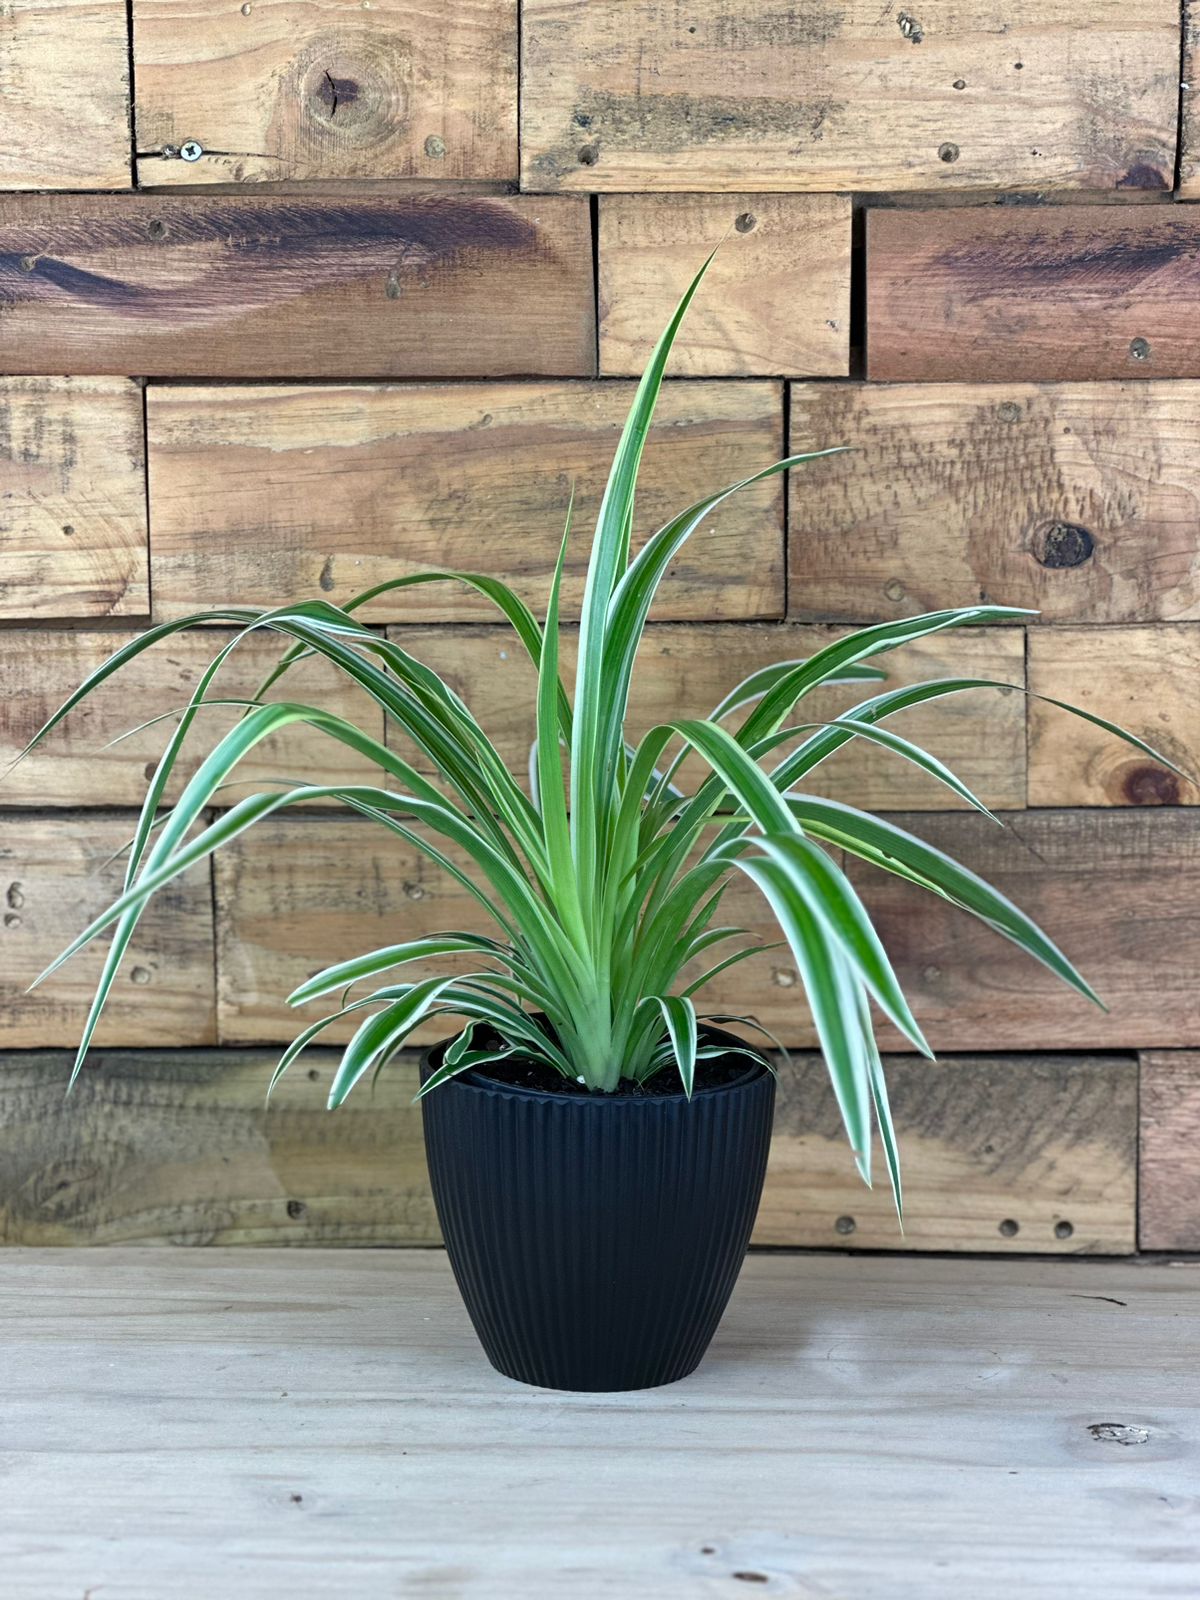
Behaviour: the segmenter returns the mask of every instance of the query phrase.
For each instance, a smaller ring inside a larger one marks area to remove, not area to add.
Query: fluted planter
[[[629,1096],[541,1092],[464,1074],[436,1088],[422,1100],[426,1144],[434,1197],[450,1261],[473,1325],[492,1364],[511,1379],[557,1389],[615,1392],[675,1382],[696,1369],[716,1329],[742,1265],[761,1195],[774,1105],[774,1078],[765,1068],[746,1060],[746,1071],[732,1081],[685,1095]],[[422,1060],[423,1078],[441,1062],[441,1044]],[[708,1042],[738,1042],[709,1028]]]

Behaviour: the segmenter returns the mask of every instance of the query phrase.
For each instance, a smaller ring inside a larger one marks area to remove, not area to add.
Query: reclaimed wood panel
[[[284,997],[298,984],[334,960],[405,939],[453,928],[486,928],[486,918],[467,891],[419,852],[376,826],[353,817],[273,817],[230,843],[215,859],[215,897],[217,912],[219,1034],[224,1045],[286,1042],[322,1013],[321,1001],[296,1011],[286,1006]],[[729,970],[704,991],[708,1010],[757,1015],[789,1045],[813,1044],[811,1024],[789,951],[775,949]],[[770,943],[778,937],[759,896],[746,880],[733,883],[722,904],[722,917]],[[410,964],[409,971],[421,977],[452,969],[449,960]],[[446,1030],[435,1021],[414,1035],[414,1043],[428,1043]],[[338,1023],[321,1040],[341,1043],[352,1030]],[[469,864],[449,846],[445,852],[465,867]]]
[[[627,732],[635,739],[657,722],[708,714],[734,686],[752,672],[777,661],[802,659],[832,641],[836,630],[796,625],[662,625],[649,628],[640,646]],[[535,729],[536,674],[527,656],[505,629],[406,627],[390,631],[406,650],[435,669],[470,705],[514,773],[525,774]],[[1026,703],[1020,693],[952,697],[912,710],[894,723],[896,729],[945,761],[991,808],[1016,809],[1025,806]],[[866,807],[944,810],[964,805],[951,791],[881,748],[858,740],[813,772],[805,790]],[[977,629],[919,643],[888,658],[889,685],[965,673],[1024,685],[1024,640],[1020,629]],[[803,718],[814,720],[839,715],[876,691],[860,684],[818,691],[804,701]],[[573,683],[576,635],[563,634],[563,677]],[[691,757],[676,776],[679,783],[694,784],[708,769]],[[415,754],[397,732],[398,749],[410,760]],[[794,746],[783,745],[777,759]]]
[[[939,899],[852,859],[849,864],[925,1033],[937,1050],[1114,1049],[1192,1045],[1200,1034],[1195,975],[1200,968],[1200,835],[1189,812],[1169,810],[1033,811],[1010,817],[1004,830],[976,815],[901,815],[892,819],[977,871],[1042,924],[1110,1008],[1108,1015],[1070,990],[1014,945]],[[892,1032],[883,1028],[880,1039],[895,1048]]]
[[[129,841],[134,825],[133,816],[73,816],[50,819],[11,814],[0,817],[0,1046],[19,1049],[77,1045],[103,963],[107,942],[102,939],[75,957],[29,996],[24,992],[41,970],[121,892],[122,863],[104,864]],[[181,1045],[214,1042],[213,923],[209,872],[198,868],[161,890],[139,924],[96,1034],[97,1045]]]
[[[993,188],[1170,190],[1174,178],[1180,18],[1171,0],[1149,0],[1133,9],[1115,0],[1094,0],[1084,16],[1069,3],[981,0],[953,6],[938,0],[902,11],[867,0],[783,8],[768,0],[731,7],[717,0],[681,7],[668,0],[635,0],[618,5],[576,0],[527,0],[522,9],[522,158],[527,188],[600,190],[887,189]]]
[[[179,0],[133,0],[138,183],[164,185],[334,178],[515,179],[517,172],[517,6],[514,0],[376,0],[369,6],[342,0],[256,0],[242,7],[205,0],[182,7]],[[191,141],[203,152],[190,161],[178,152]]]
[[[605,374],[640,375],[646,357],[698,267],[715,247],[720,247],[672,349],[670,371],[688,377],[751,376],[765,374],[839,376],[849,371],[851,205],[844,195],[743,195],[613,195],[600,198],[598,235],[600,371]]]
[[[5,1252],[0,1307],[8,1333],[7,1520],[19,1530],[7,1569],[14,1600],[80,1594],[89,1576],[117,1596],[236,1593],[237,1600],[278,1600],[281,1570],[301,1572],[305,1600],[384,1600],[402,1592],[558,1600],[565,1586],[588,1598],[635,1592],[664,1600],[765,1593],[933,1600],[1069,1600],[1096,1595],[1176,1600],[1200,1587],[1194,1535],[1198,1266],[1186,1264],[755,1257],[748,1261],[710,1353],[685,1383],[620,1397],[519,1388],[488,1369],[442,1253],[133,1250]]]
[[[1200,1051],[1149,1052],[1141,1055],[1140,1098],[1139,1244],[1145,1250],[1200,1250],[1200,1162],[1196,1161],[1200,1142]]]
[[[147,1051],[94,1053],[69,1102],[62,1095],[72,1057],[12,1052],[0,1056],[0,1096],[8,1103],[0,1135],[0,1241],[11,1244],[36,1237],[44,1244],[164,1243],[173,1245],[292,1244],[387,1245],[440,1243],[427,1174],[419,1108],[412,1106],[416,1067],[399,1063],[334,1114],[324,1108],[338,1053],[310,1051],[280,1083],[267,1106],[265,1095],[277,1052]]]
[[[163,723],[108,747],[132,727],[185,706],[201,675],[230,634],[207,628],[175,635],[144,652],[97,689],[31,755],[0,780],[0,804],[51,807],[140,806],[173,724]],[[131,632],[0,630],[0,681],[5,687],[0,709],[0,774],[79,683],[134,636]],[[327,736],[295,724],[263,741],[237,766],[234,784],[222,792],[222,803],[229,806],[258,786],[275,787],[269,780],[282,777],[310,783],[378,782],[381,769]],[[273,700],[294,700],[342,715],[379,740],[383,735],[383,713],[377,705],[320,658],[299,662],[267,697]],[[209,692],[211,697],[252,697],[287,646],[282,637],[249,636],[227,660]],[[196,720],[165,797],[172,803],[205,754],[238,719],[237,710],[213,707]]]
[[[52,196],[0,198],[0,295],[5,303],[4,367],[13,372],[133,373],[175,377],[499,376],[511,373],[589,375],[594,371],[594,314],[589,213],[579,199],[443,193],[425,190],[381,198],[309,199],[304,196]]]
[[[790,451],[849,442],[854,453],[811,463],[791,473],[789,509],[790,610],[797,617],[869,621],[984,600],[1036,609],[1042,622],[1123,623],[1200,619],[1200,547],[1194,506],[1200,493],[1200,385],[1185,382],[1103,384],[793,385],[791,392]]]
[[[61,189],[129,189],[131,182],[127,13],[123,0],[20,0],[0,10],[0,82],[7,111],[0,148],[0,190]]]
[[[264,1052],[98,1052],[70,1102],[62,1098],[70,1057],[10,1053],[0,1058],[0,1242],[30,1246],[119,1243],[320,1245],[433,1244],[440,1240],[428,1185],[412,1055],[393,1063],[371,1094],[360,1088],[336,1115],[323,1109],[337,1054],[313,1050],[285,1077],[267,1108],[263,1093],[276,1057]],[[771,1158],[755,1239],[756,1244],[879,1249],[1121,1253],[1133,1248],[1138,1069],[1133,1059],[1071,1057],[959,1058],[937,1065],[897,1056],[886,1063],[905,1165],[907,1222],[901,1234],[884,1183],[867,1191],[853,1170],[824,1066],[806,1054],[781,1069]]]
[[[933,1064],[915,1056],[885,1058],[890,1101],[900,1144],[905,1197],[904,1230],[899,1232],[881,1151],[877,1148],[874,1188],[864,1188],[847,1156],[844,1134],[824,1063],[814,1054],[795,1057],[795,1071],[781,1064],[771,1157],[753,1242],[766,1246],[815,1245],[822,1248],[1062,1253],[1127,1253],[1135,1248],[1137,1065],[1133,1058],[1070,1056],[955,1056]]]
[[[1200,377],[1200,330],[1186,310],[1196,299],[1200,219],[1186,207],[1135,208],[1058,206],[1052,207],[870,211],[867,218],[867,375],[873,380],[1068,380]]]
[[[1200,775],[1200,624],[1178,624],[1136,628],[1032,630],[1029,637],[1029,681],[1033,692],[1066,701],[1123,726],[1159,750],[1187,774]],[[1200,787],[1116,740],[1097,727],[1039,700],[1029,701],[1029,804],[1037,806],[1150,806],[1200,803]]]
[[[1193,0],[1182,0],[1182,20],[1183,38],[1180,107],[1180,124],[1177,192],[1179,199],[1190,200],[1200,198],[1200,111],[1197,107],[1197,97],[1200,93],[1200,10]]]
[[[0,389],[0,620],[142,615],[149,611],[148,562],[141,393],[129,380],[106,378],[3,378]]]
[[[151,388],[148,394],[152,550],[155,613],[162,618],[227,600],[266,605],[325,594],[337,604],[375,584],[420,569],[463,568],[504,577],[538,610],[544,609],[571,491],[575,488],[575,538],[564,592],[566,613],[579,606],[590,532],[633,390],[632,384],[568,383],[374,387]],[[701,494],[749,474],[782,454],[782,394],[777,384],[670,384],[664,388],[639,487],[636,534],[642,538]],[[680,553],[661,591],[660,617],[744,618],[783,614],[783,489],[775,478],[748,490],[720,508]],[[394,592],[363,611],[372,620],[494,620],[498,614],[470,590],[442,584]]]

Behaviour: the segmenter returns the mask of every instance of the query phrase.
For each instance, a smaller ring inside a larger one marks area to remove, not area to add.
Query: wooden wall
[[[646,648],[634,720],[704,709],[755,663],[802,653],[845,626],[983,598],[1037,609],[1035,622],[933,641],[894,661],[900,679],[966,669],[1014,688],[914,712],[909,723],[1005,818],[999,831],[876,749],[845,755],[820,775],[824,792],[889,812],[980,868],[1047,924],[1109,1004],[1090,1009],[993,936],[890,880],[861,880],[940,1062],[893,1056],[894,1099],[909,1168],[908,1233],[855,1180],[787,956],[734,969],[717,999],[760,1016],[801,1054],[784,1082],[761,1243],[1057,1253],[1200,1249],[1200,789],[1020,691],[1067,699],[1124,722],[1193,772],[1200,769],[1200,218],[1197,31],[1190,0],[969,0],[823,0],[797,7],[719,0],[321,0],[13,0],[0,30],[0,767],[86,671],[142,626],[205,606],[348,595],[431,562],[497,571],[541,605],[571,481],[586,527],[641,363],[681,287],[714,243],[722,249],[680,342],[649,449],[638,513],[644,533],[679,505],[792,449],[849,442],[856,448],[731,502],[673,568]],[[0,1241],[428,1242],[435,1238],[408,1062],[333,1118],[320,1111],[331,1057],[318,1051],[263,1111],[268,1066],[293,1025],[280,996],[332,954],[471,916],[457,887],[353,819],[314,811],[270,823],[160,898],[138,933],[80,1090],[61,1095],[98,962],[87,954],[30,997],[25,984],[108,896],[162,729],[107,749],[116,733],[179,704],[223,632],[180,633],[99,695],[0,788]],[[531,675],[471,595],[437,588],[390,596],[367,615],[449,676],[519,765],[529,742]],[[364,770],[308,735],[265,744],[245,773],[330,780]],[[372,721],[346,689],[311,667],[295,688]],[[229,692],[252,688],[268,655],[256,642],[229,662]],[[762,907],[736,890],[747,924],[766,927]],[[567,588],[577,601],[585,551],[578,545]]]

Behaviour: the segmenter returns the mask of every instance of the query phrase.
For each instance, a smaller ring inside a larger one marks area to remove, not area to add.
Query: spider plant
[[[796,962],[851,1146],[868,1182],[874,1119],[899,1206],[900,1182],[895,1138],[874,1030],[873,1005],[919,1053],[931,1053],[858,893],[826,847],[858,857],[975,915],[1092,1000],[1095,994],[1045,932],[973,872],[889,821],[803,791],[810,774],[854,741],[866,741],[923,770],[982,813],[987,809],[941,762],[886,726],[895,713],[943,697],[1010,685],[960,676],[881,690],[877,657],[950,628],[1020,621],[1031,612],[983,603],[852,631],[802,661],[786,661],[751,674],[705,716],[654,726],[632,747],[624,730],[637,649],[659,584],[686,541],[732,493],[831,451],[793,455],[687,507],[632,552],[635,484],[669,349],[706,268],[700,269],[659,341],[635,395],[599,509],[582,603],[573,698],[560,680],[561,592],[571,513],[555,568],[544,625],[506,584],[477,572],[429,571],[376,586],[340,607],[319,599],[262,611],[228,606],[162,624],[117,651],[75,691],[32,741],[31,749],[86,695],[148,648],[185,627],[221,622],[237,629],[204,672],[177,719],[150,783],[129,852],[123,891],[36,981],[109,929],[114,931],[74,1065],[77,1074],[142,910],[158,889],[264,818],[308,801],[338,802],[433,860],[476,900],[485,929],[407,939],[329,966],[292,993],[294,1006],[338,995],[333,1011],[303,1029],[279,1060],[271,1085],[333,1021],[359,1020],[331,1083],[330,1107],[390,1060],[424,1019],[454,1017],[457,1034],[421,1091],[504,1056],[533,1057],[598,1094],[673,1069],[690,1096],[699,1062],[723,1051],[706,1041],[705,1022],[720,1021],[697,1007],[707,983],[758,948],[717,915],[732,876],[743,873],[765,897]],[[499,609],[537,669],[536,729],[527,790],[502,760],[464,699],[399,644],[364,627],[354,613],[383,592],[440,581],[468,585]],[[205,821],[241,760],[268,734],[302,723],[374,762],[387,775],[384,784],[292,785],[248,796]],[[347,720],[302,703],[263,699],[295,661],[315,653],[348,677],[422,754],[435,779]],[[266,630],[285,641],[280,661],[253,701],[221,699],[213,687],[221,666],[244,639]],[[162,810],[165,789],[201,709],[212,704],[241,706],[240,721],[210,750],[170,811]],[[806,719],[802,705],[823,684],[871,682],[869,697],[836,719]],[[473,970],[406,981],[406,963],[447,956],[472,958]],[[688,794],[673,781],[689,751],[703,759],[706,777]]]

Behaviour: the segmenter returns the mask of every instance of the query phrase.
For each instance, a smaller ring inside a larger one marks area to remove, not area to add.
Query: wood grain
[[[1200,377],[1200,337],[1195,317],[1181,313],[1196,297],[1195,257],[1200,246],[1200,220],[1186,207],[1135,208],[1065,206],[924,211],[871,210],[867,223],[867,374],[874,380],[1069,380]]]
[[[297,1011],[287,1007],[285,997],[295,986],[336,959],[448,928],[481,928],[482,911],[465,889],[415,848],[356,817],[294,817],[269,820],[230,843],[215,859],[215,899],[217,916],[219,1036],[224,1045],[286,1042],[323,1013],[320,1002]],[[811,1045],[815,1038],[789,950],[772,950],[727,971],[703,991],[708,1011],[758,1015],[788,1044]],[[753,886],[738,880],[722,902],[722,917],[770,943],[778,937]],[[411,963],[408,970],[419,977],[470,966],[468,958]],[[446,1031],[436,1020],[414,1035],[414,1043],[426,1044]],[[344,1024],[336,1024],[321,1039],[339,1043],[350,1035]],[[470,865],[449,846],[445,852],[464,868]]]
[[[839,376],[849,371],[851,206],[847,196],[743,195],[613,195],[600,198],[598,230],[600,369],[605,374],[640,375],[647,354],[697,268],[715,247],[721,246],[671,351],[670,371],[690,377],[749,376],[764,374]]]
[[[1042,925],[1110,1008],[1108,1015],[1072,991],[1019,949],[948,904],[854,860],[849,864],[926,1036],[937,1050],[1107,1049],[1180,1046],[1194,1043],[1196,1032],[1195,976],[1200,961],[1200,839],[1190,813],[1170,810],[1049,810],[1010,816],[1003,830],[974,815],[901,815],[893,819],[981,874]],[[896,1047],[889,1029],[880,1038]]]
[[[983,875],[1043,925],[1111,1008],[1107,1014],[1072,992],[1024,953],[952,906],[853,860],[850,864],[926,1035],[939,1051],[1154,1048],[1190,1045],[1195,1039],[1195,975],[1200,954],[1200,843],[1189,815],[1179,811],[1055,811],[1010,814],[1005,830],[973,814],[899,814],[896,821]],[[225,850],[216,868],[220,1029],[225,1044],[287,1041],[306,1020],[282,1004],[285,993],[333,959],[441,929],[478,926],[480,912],[462,887],[379,830],[352,820],[295,818],[266,823]],[[773,950],[724,974],[704,994],[713,1009],[757,1016],[789,1045],[812,1044],[811,1025],[789,951]],[[765,943],[778,938],[777,927],[755,890],[738,880],[730,889],[722,913]],[[881,1036],[892,1049],[901,1043],[885,1029]]]
[[[1182,21],[1183,37],[1180,107],[1180,130],[1177,190],[1180,199],[1193,200],[1200,197],[1200,112],[1197,108],[1197,96],[1200,92],[1200,10],[1193,0],[1182,0]]]
[[[1084,629],[1036,629],[1029,634],[1030,688],[1038,694],[1066,701],[1132,731],[1188,774],[1200,774],[1200,702],[1195,689],[1200,676],[1200,625],[1179,624],[1134,628]],[[1150,806],[1200,803],[1200,787],[1094,726],[1043,701],[1029,701],[1029,801],[1034,806]]]
[[[1071,1600],[1095,1594],[1169,1600],[1200,1585],[1200,1559],[1189,1521],[1195,1497],[1197,1266],[1124,1263],[751,1257],[708,1357],[685,1383],[631,1395],[550,1394],[509,1384],[486,1366],[441,1253],[135,1250],[6,1252],[0,1290],[8,1341],[7,1520],[19,1530],[5,1574],[14,1599],[81,1594],[89,1580],[120,1596],[228,1594],[232,1570],[238,1600],[278,1600],[281,1571],[302,1571],[304,1600],[394,1600],[396,1593],[560,1597],[566,1571],[578,1595],[652,1594],[659,1600],[775,1592],[915,1600]],[[615,1489],[581,1505],[581,1461]]]
[[[838,630],[798,625],[662,625],[649,628],[639,650],[627,733],[635,740],[652,725],[682,716],[706,716],[741,679],[774,661],[803,659],[832,641]],[[524,774],[533,737],[536,676],[530,662],[505,629],[408,627],[390,630],[403,647],[435,670],[466,699],[513,771]],[[946,698],[905,714],[895,727],[918,744],[938,754],[991,808],[1022,808],[1025,803],[1025,704],[1022,695],[1000,693]],[[965,803],[918,768],[860,740],[812,773],[804,789],[860,806],[935,810],[956,809]],[[980,629],[923,642],[887,658],[890,685],[964,673],[1023,685],[1024,643],[1020,629]],[[876,691],[858,684],[817,691],[805,701],[804,718],[817,720],[841,714]],[[575,660],[575,633],[563,635],[563,676],[571,683]],[[707,769],[695,758],[683,765],[676,781],[693,785]],[[783,745],[778,758],[794,747]]]
[[[411,190],[384,198],[312,199],[289,196],[61,196],[0,198],[0,295],[5,303],[4,365],[13,372],[133,373],[176,377],[494,376],[512,373],[586,375],[595,371],[590,219],[584,202]]]
[[[439,1236],[426,1174],[413,1056],[392,1064],[371,1095],[360,1089],[335,1116],[323,1109],[337,1053],[313,1050],[285,1077],[267,1108],[263,1093],[276,1057],[264,1052],[99,1052],[70,1102],[62,1098],[69,1057],[10,1053],[0,1059],[0,1242],[30,1246],[114,1243],[340,1245],[438,1243]],[[1132,1059],[1070,1057],[956,1058],[937,1065],[897,1056],[886,1064],[905,1165],[906,1224],[902,1235],[884,1185],[868,1191],[853,1170],[824,1066],[806,1054],[782,1068],[770,1167],[754,1241],[765,1245],[885,1249],[1120,1253],[1133,1248],[1138,1069]]]
[[[52,807],[139,806],[173,725],[164,722],[130,738],[121,738],[132,727],[185,706],[205,668],[231,634],[209,628],[175,635],[144,652],[97,689],[36,750],[0,781],[0,804]],[[135,636],[127,631],[46,631],[0,629],[0,682],[5,686],[0,711],[0,774],[83,679]],[[237,768],[235,783],[220,796],[226,806],[280,777],[318,784],[379,781],[380,769],[329,737],[296,724],[263,740]],[[383,735],[383,711],[321,659],[299,662],[267,698],[296,700],[341,715],[378,740]],[[252,697],[284,651],[285,642],[260,635],[247,637],[224,665],[209,694],[225,698]],[[165,798],[171,803],[204,756],[239,717],[237,710],[214,707],[201,714],[180,757]]]
[[[0,619],[129,616],[149,611],[142,402],[137,386],[125,379],[0,378]]]
[[[148,395],[151,516],[156,615],[172,616],[231,599],[264,606],[324,594],[337,604],[379,582],[420,570],[458,568],[504,577],[539,611],[544,608],[573,484],[576,528],[563,604],[567,615],[579,606],[591,527],[633,390],[632,384],[572,383],[320,388],[151,388]],[[645,458],[637,511],[639,540],[710,488],[715,490],[777,459],[782,450],[782,396],[777,384],[667,384]],[[783,608],[783,497],[775,478],[733,497],[683,549],[661,591],[660,618],[780,616]],[[362,613],[373,620],[486,620],[499,614],[463,586],[437,584],[392,593]]]
[[[1200,1250],[1200,1166],[1195,1158],[1200,1136],[1200,1051],[1149,1052],[1141,1055],[1140,1098],[1139,1243],[1144,1250]]]
[[[888,189],[993,188],[1170,190],[1173,180],[1179,52],[1179,12],[1166,0],[1149,0],[1135,10],[1111,0],[1097,0],[1084,15],[1064,0],[930,4],[903,11],[868,0],[780,8],[769,0],[754,0],[733,10],[712,0],[682,9],[666,0],[605,4],[576,0],[527,0],[522,9],[522,162],[526,188],[599,190]]]
[[[257,0],[248,8],[202,0],[189,6],[184,26],[177,0],[134,0],[133,23],[139,184],[163,185],[335,178],[514,179],[517,174],[517,0],[374,0],[370,8],[332,0]],[[178,149],[192,139],[205,151],[195,162],[179,159]]]
[[[1125,623],[1200,619],[1200,547],[1194,509],[1200,486],[1200,386],[1189,382],[1080,384],[794,385],[791,392],[790,450],[851,442],[854,454],[811,463],[792,473],[789,508],[790,604],[794,616],[860,621],[889,619],[940,607],[988,601],[1030,607],[1040,614],[1033,622]]]
[[[51,819],[7,814],[0,819],[0,935],[4,955],[0,970],[0,1045],[8,1049],[77,1045],[103,964],[107,941],[102,938],[76,956],[31,995],[24,992],[41,970],[121,892],[122,863],[104,864],[130,840],[133,816],[68,816]],[[209,873],[199,868],[160,890],[134,935],[95,1038],[98,1045],[175,1045],[212,1043],[214,1038],[213,925]]]
[[[0,76],[7,113],[0,148],[0,190],[51,189],[127,189],[131,185],[127,16],[123,0],[24,0],[0,12]]]

